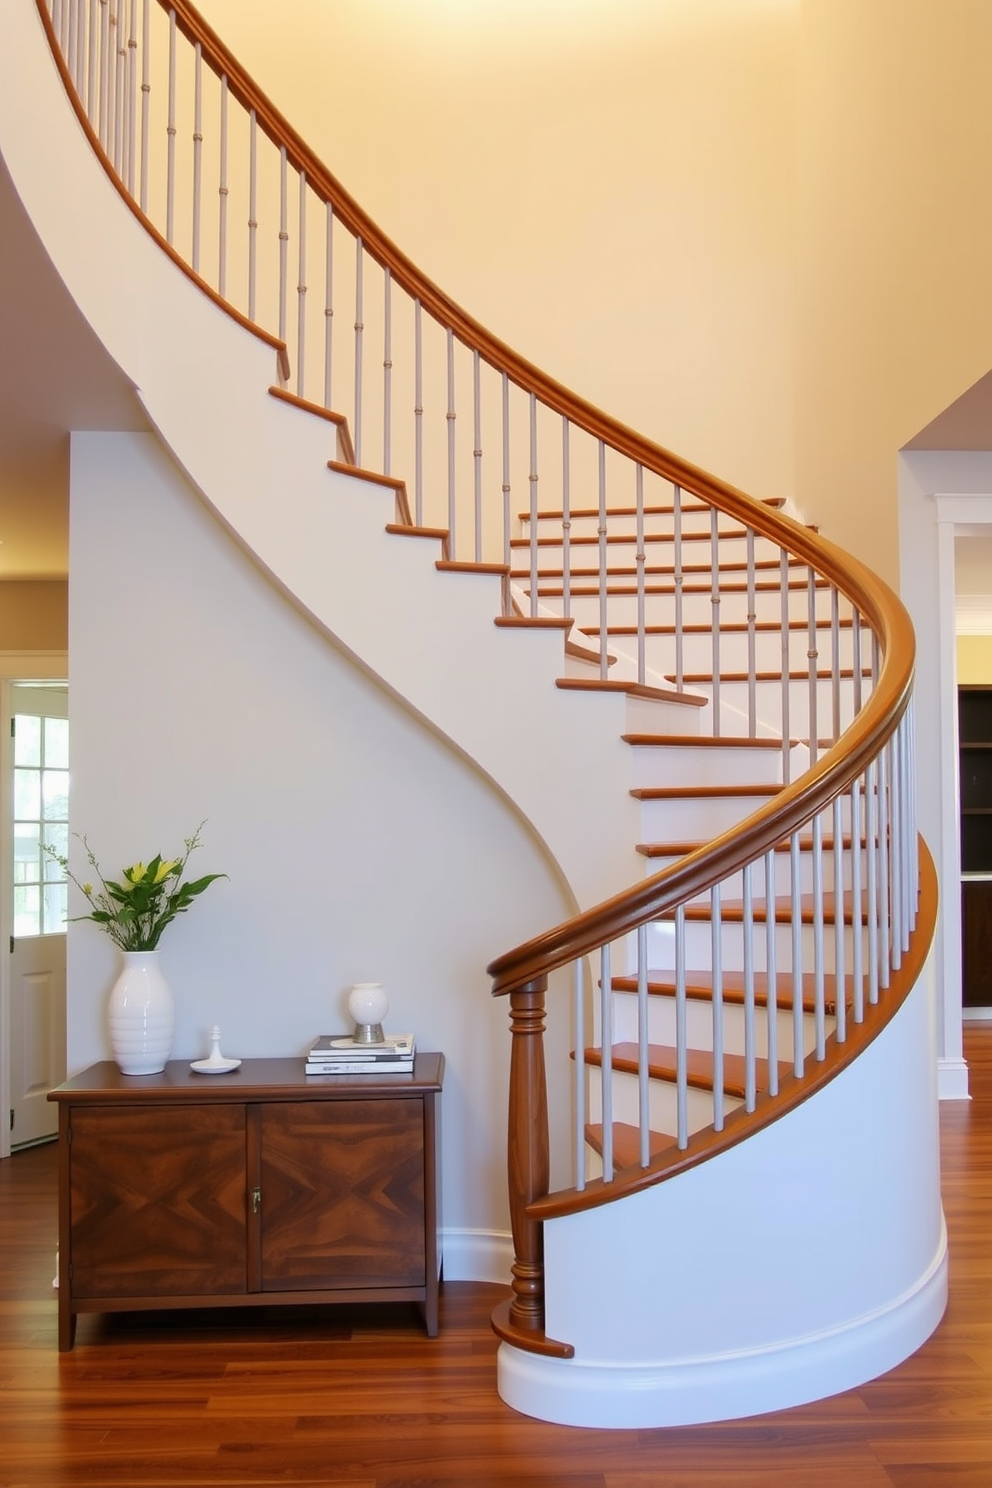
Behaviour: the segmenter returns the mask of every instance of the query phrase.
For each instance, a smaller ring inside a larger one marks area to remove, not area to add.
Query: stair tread
[[[594,598],[600,595],[600,585],[593,585],[571,584],[569,592],[572,598]],[[608,595],[637,597],[638,587],[636,583],[608,584],[605,591]],[[676,587],[674,583],[647,583],[643,589],[646,595],[675,595]],[[723,594],[745,594],[749,591],[747,583],[736,580],[719,583],[719,592]],[[681,589],[683,594],[703,595],[712,593],[711,583],[682,583]],[[781,583],[765,579],[758,579],[754,589],[760,593],[781,593]],[[546,585],[538,584],[538,596],[556,597],[563,593],[562,585]],[[790,591],[805,593],[809,587],[806,578],[791,579],[787,586]],[[829,589],[829,579],[817,577],[814,588],[822,590]]]
[[[421,526],[405,523],[387,523],[385,530],[390,534],[433,539],[445,542],[449,539],[450,535],[449,529]]]
[[[498,563],[476,562],[461,560],[442,559],[437,561],[436,568],[443,572],[453,572],[476,573],[494,575],[505,577],[509,572],[505,564]]]
[[[781,739],[775,739],[728,736],[709,736],[643,733],[628,733],[621,736],[623,741],[636,747],[653,747],[732,748],[763,749],[781,754],[782,744]]]
[[[607,565],[605,571],[608,578],[628,578],[636,575],[638,571],[637,564]],[[717,573],[747,573],[749,567],[746,561],[731,559],[720,561],[717,565]],[[708,563],[683,563],[680,570],[681,574],[708,575],[713,572],[713,565]],[[603,571],[599,565],[586,567],[570,566],[570,576],[580,580],[595,577]],[[644,568],[645,574],[651,576],[672,575],[676,572],[674,564],[661,564],[645,563]],[[755,560],[753,567],[755,572],[780,572],[781,566],[778,559]],[[563,578],[563,565],[537,567],[537,578]],[[515,578],[526,578],[531,576],[531,567],[511,567],[511,575]],[[794,569],[807,567],[800,559],[790,559],[789,567]]]
[[[574,622],[571,617],[551,616],[500,615],[496,617],[494,623],[502,628],[541,629],[555,629],[565,631],[570,630]]]
[[[711,685],[713,680],[713,672],[683,672],[683,683],[695,685]],[[719,675],[721,682],[749,682],[751,674],[747,671],[721,671]],[[781,681],[783,676],[781,669],[764,669],[754,672],[754,681]],[[788,675],[790,680],[803,681],[809,679],[810,674],[807,669],[790,670]],[[831,668],[821,668],[815,673],[819,680],[831,680],[835,674]],[[836,674],[839,678],[847,680],[854,677],[854,669],[849,667],[841,667]],[[871,678],[872,673],[871,665],[864,665],[862,669],[862,676]]]
[[[695,1001],[711,1001],[713,992],[712,972],[708,970],[686,970],[686,996]],[[744,972],[724,970],[722,977],[723,1000],[732,1005],[743,1005],[745,998]],[[654,996],[675,996],[675,971],[651,970],[648,976],[648,993]],[[791,1011],[793,1004],[793,983],[791,971],[783,970],[776,977],[775,998],[776,1006],[783,1011]],[[815,1011],[815,977],[813,972],[803,972],[800,995],[803,1011]],[[754,994],[756,1006],[767,1007],[769,1000],[767,974],[756,971],[753,975]],[[831,1014],[836,1011],[837,1001],[836,977],[832,972],[824,975],[824,999],[826,1011]],[[614,992],[636,993],[638,989],[637,976],[618,975],[611,978],[611,986]],[[845,980],[845,1000],[850,1005],[853,1000],[853,980],[848,976]]]
[[[597,678],[593,679],[566,677],[556,679],[556,686],[563,690],[584,691],[605,691],[622,692],[630,696],[676,703],[697,707],[705,707],[708,701],[705,697],[674,689],[657,688],[629,681]]]
[[[680,510],[683,515],[690,513],[710,512],[714,509],[708,502],[690,496],[688,500],[680,501]],[[599,507],[569,509],[569,519],[598,518],[600,514]],[[675,509],[674,505],[647,505],[642,508],[643,515],[672,515]],[[607,507],[606,516],[637,516],[638,507],[628,506]],[[536,516],[538,520],[563,519],[565,514],[563,508],[537,511]],[[757,504],[772,509],[781,509],[785,503],[785,498],[779,497],[760,498]],[[528,521],[532,518],[530,511],[518,512],[518,521]]]
[[[743,920],[743,900],[723,900],[721,904],[721,916],[724,922],[738,923]],[[777,896],[774,901],[776,922],[786,924],[792,922],[792,896]],[[711,918],[711,908],[708,902],[686,905],[685,912],[687,920],[708,922]],[[799,898],[802,924],[814,924],[814,895],[804,893]],[[833,924],[835,920],[835,896],[831,891],[822,895],[824,924]],[[765,898],[755,898],[752,903],[754,922],[764,922],[767,917],[767,906]],[[849,891],[843,894],[843,913],[846,924],[853,921],[853,900]],[[866,897],[863,893],[862,924],[866,920],[864,905]]]
[[[707,842],[700,840],[692,841],[672,841],[645,843],[637,844],[636,851],[647,858],[664,857],[683,857],[706,846]],[[799,836],[799,847],[802,852],[810,852],[814,846],[812,834]],[[787,838],[776,844],[773,850],[780,853],[785,853],[791,851],[791,840]],[[821,840],[821,846],[825,852],[833,850],[834,840],[833,836],[824,834]],[[850,849],[851,839],[848,834],[842,837],[843,849]]]
[[[691,798],[713,799],[755,796],[771,797],[780,793],[785,788],[780,784],[756,784],[698,785],[634,787],[630,791],[631,796],[642,801],[692,799]]]
[[[673,624],[646,624],[643,633],[648,636],[675,636],[680,629],[683,635],[712,635],[713,626],[705,623],[683,624],[680,628]],[[637,636],[639,632],[637,625],[631,624],[607,625],[607,636]],[[749,634],[750,627],[747,621],[721,623],[720,634]],[[755,631],[759,633],[779,633],[783,628],[779,620],[755,621]],[[808,620],[791,620],[787,628],[791,632],[809,632]],[[597,625],[590,624],[581,626],[584,633],[591,636],[598,636],[601,628]],[[816,621],[816,630],[830,630],[833,622],[828,618]],[[853,629],[853,622],[850,617],[839,621],[839,629]]]
[[[687,1049],[687,1084],[695,1089],[712,1091],[714,1082],[714,1057],[711,1050]],[[651,1079],[673,1082],[677,1079],[677,1051],[675,1046],[650,1044],[648,1048],[648,1071]],[[723,1058],[723,1090],[729,1095],[744,1099],[746,1094],[746,1060],[743,1055],[725,1052]],[[612,1067],[619,1072],[637,1074],[639,1054],[636,1042],[621,1041],[612,1045]],[[759,1090],[767,1089],[769,1084],[769,1061],[765,1058],[755,1058],[756,1085]],[[592,1047],[584,1051],[585,1063],[595,1066],[602,1066],[602,1048]],[[779,1060],[780,1077],[786,1075],[792,1067],[789,1060]]]
[[[640,1140],[638,1127],[625,1123],[615,1121],[612,1125],[614,1167],[621,1169],[640,1165]],[[676,1146],[678,1137],[667,1133],[651,1131],[649,1135],[649,1154],[651,1159]],[[585,1140],[593,1150],[602,1156],[604,1127],[600,1124],[587,1124],[585,1128]]]

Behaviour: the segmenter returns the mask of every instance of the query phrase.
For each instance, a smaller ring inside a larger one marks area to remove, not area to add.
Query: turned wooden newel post
[[[547,977],[543,975],[510,993],[511,1045],[508,1134],[508,1172],[511,1225],[515,1254],[512,1275],[513,1298],[509,1314],[514,1326],[524,1331],[544,1332],[544,1308],[543,1225],[527,1217],[526,1206],[535,1198],[548,1193],[550,1174],[548,1110],[543,1039]]]

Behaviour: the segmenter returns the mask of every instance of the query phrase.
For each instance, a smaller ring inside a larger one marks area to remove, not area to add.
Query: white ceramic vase
[[[162,1071],[171,1053],[174,1030],[174,1000],[160,966],[160,950],[122,952],[123,968],[110,994],[109,1007],[109,1029],[113,1056],[121,1072],[127,1075],[155,1074]]]

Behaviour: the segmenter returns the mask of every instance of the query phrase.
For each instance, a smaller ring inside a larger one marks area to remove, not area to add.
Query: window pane
[[[43,838],[44,842],[52,847],[64,857],[68,856],[68,824],[54,824],[44,825]],[[49,882],[64,881],[65,875],[60,864],[45,854],[42,861],[44,879]]]
[[[63,719],[49,718],[44,721],[44,763],[46,767],[67,769],[69,764],[68,749],[68,721]]]
[[[63,882],[59,884],[46,884],[44,890],[44,917],[42,934],[60,933],[66,930],[67,907],[67,884]]]
[[[36,886],[14,886],[14,937],[37,936],[40,932],[40,889]]]
[[[14,814],[16,819],[38,821],[41,815],[40,804],[40,771],[27,769],[14,769]]]
[[[37,883],[39,878],[39,853],[37,827],[32,823],[21,823],[14,826],[14,884]]]
[[[29,715],[15,715],[14,754],[14,764],[21,766],[41,766],[41,718]]]
[[[69,771],[65,770],[57,770],[45,769],[42,775],[43,813],[45,820],[68,820]]]

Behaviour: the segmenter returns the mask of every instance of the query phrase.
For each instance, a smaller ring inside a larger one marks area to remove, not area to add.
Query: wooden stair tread
[[[649,624],[644,627],[644,635],[666,635],[675,636],[679,629],[673,624]],[[681,631],[682,635],[711,635],[713,628],[709,623],[682,624]],[[631,624],[607,625],[607,634],[611,636],[637,636],[638,626]],[[721,634],[748,634],[750,628],[747,621],[720,624]],[[778,620],[755,621],[755,631],[759,633],[779,633],[783,628]],[[787,627],[790,632],[808,632],[810,628],[806,619],[793,619]],[[816,630],[830,630],[833,622],[828,618],[819,618],[816,623]],[[582,626],[583,632],[591,636],[600,634],[600,627],[592,624]],[[839,629],[853,629],[853,620],[849,617],[840,619]]]
[[[748,748],[770,750],[781,754],[782,744],[781,739],[755,738],[744,736],[710,736],[640,733],[628,733],[621,736],[623,741],[636,747],[664,747],[668,746],[702,748]]]
[[[486,574],[507,577],[508,571],[506,564],[443,559],[437,561],[436,566],[439,571]]]
[[[689,1049],[687,1053],[687,1084],[694,1089],[712,1091],[714,1083],[714,1058],[711,1050]],[[675,1083],[677,1077],[677,1051],[675,1046],[651,1044],[648,1048],[648,1070],[650,1079]],[[725,1052],[723,1058],[723,1088],[726,1094],[743,1100],[746,1095],[746,1061],[743,1055]],[[623,1073],[638,1075],[638,1045],[634,1042],[620,1042],[612,1045],[612,1068]],[[757,1090],[766,1090],[769,1085],[769,1061],[765,1058],[755,1058],[755,1071]],[[603,1050],[597,1047],[589,1047],[584,1052],[585,1063],[600,1067],[603,1061]],[[790,1061],[779,1061],[780,1077],[788,1074],[792,1067]]]
[[[570,630],[574,623],[572,617],[552,616],[501,615],[494,618],[494,623],[500,628],[556,629],[564,631]]]
[[[611,583],[606,586],[606,595],[637,597],[639,587],[634,583],[617,584]],[[570,596],[592,598],[600,596],[599,584],[582,585],[574,583],[569,590]],[[676,591],[675,583],[650,583],[645,585],[644,591],[646,595],[674,595]],[[747,583],[736,580],[719,583],[720,594],[745,594],[749,591]],[[709,582],[691,582],[682,584],[682,594],[704,595],[713,592]],[[782,585],[772,580],[759,579],[754,586],[757,593],[780,593]],[[539,583],[537,592],[540,596],[553,597],[563,595],[563,586]],[[806,579],[791,579],[787,586],[790,591],[804,592],[809,588]],[[814,588],[825,589],[830,587],[828,579],[817,577]]]
[[[738,923],[743,920],[743,900],[727,900],[721,902],[721,917],[724,922]],[[780,924],[792,923],[792,902],[790,896],[779,896],[774,901],[776,922]],[[686,919],[696,922],[701,921],[709,922],[711,918],[711,908],[709,902],[688,904],[685,908]],[[801,922],[806,925],[814,924],[814,898],[812,894],[802,894],[800,898]],[[831,891],[823,894],[823,924],[835,924],[835,896]],[[767,905],[763,898],[755,898],[753,902],[753,921],[764,923],[767,917]],[[846,923],[853,923],[853,901],[850,892],[843,894],[843,915]],[[862,924],[866,919],[864,906],[862,912]]]
[[[694,841],[676,841],[645,843],[637,844],[636,851],[645,858],[682,857],[698,850],[707,845],[706,841],[696,840]],[[800,851],[807,853],[813,849],[813,839],[811,835],[800,835],[799,842]],[[775,844],[773,851],[780,853],[788,853],[791,849],[791,841],[787,838]],[[833,835],[824,834],[821,840],[821,845],[824,852],[833,851],[834,843]],[[845,850],[850,849],[851,839],[848,833],[842,837],[842,845]]]
[[[684,673],[683,683],[695,685],[711,685],[713,680],[713,672]],[[720,671],[720,681],[733,683],[748,682],[751,675],[746,671]],[[781,669],[762,669],[754,673],[754,681],[781,681],[783,677]],[[789,670],[789,680],[804,681],[809,679],[810,673],[805,669]],[[823,668],[816,671],[816,677],[821,680],[831,680],[835,674],[831,668]],[[854,672],[852,668],[840,667],[836,674],[840,679],[848,680],[853,678]],[[861,676],[870,678],[872,674],[871,666],[863,666]]]
[[[636,564],[608,565],[605,571],[608,579],[635,577],[638,571]],[[748,564],[744,561],[730,559],[717,562],[717,573],[748,573]],[[683,575],[709,575],[714,571],[711,563],[683,563],[680,570]],[[603,571],[599,566],[580,567],[572,565],[570,569],[570,576],[580,580],[596,577]],[[673,564],[660,564],[646,563],[644,569],[646,576],[674,575],[676,570]],[[753,567],[755,572],[780,572],[781,566],[777,559],[755,560]],[[537,568],[536,576],[539,580],[547,578],[563,578],[564,569],[562,565]],[[515,578],[528,578],[532,576],[532,567],[511,567],[511,576]],[[801,560],[791,559],[789,566],[794,569],[807,567]]]
[[[704,707],[709,700],[704,697],[675,689],[663,689],[628,681],[598,678],[594,679],[563,677],[556,680],[556,686],[562,690],[583,691],[606,691],[621,692],[634,697],[678,703],[689,706]]]
[[[600,540],[599,533],[564,536],[564,532],[533,538],[527,536],[510,538],[510,549],[526,550],[531,548],[552,547],[566,545],[570,548],[598,547]],[[644,544],[674,543],[674,530],[645,530],[642,535]],[[683,531],[680,536],[681,543],[712,543],[711,531],[707,528],[694,531]],[[629,545],[637,541],[636,531],[627,533],[617,532],[606,532],[605,539],[607,545]],[[718,541],[739,541],[747,537],[747,528],[741,525],[734,529],[720,528],[718,535]],[[755,533],[756,539],[763,540],[764,534]]]
[[[599,649],[591,646],[585,646],[571,638],[565,641],[565,654],[570,657],[597,665],[601,664],[602,658]],[[606,659],[609,666],[615,665],[617,659],[616,655],[608,652]]]
[[[780,793],[784,788],[781,784],[763,784],[698,785],[634,787],[629,792],[632,797],[644,801],[661,800],[738,798],[752,796],[772,797]]]
[[[640,1140],[638,1127],[625,1123],[615,1121],[612,1125],[614,1167],[621,1169],[640,1165]],[[650,1159],[677,1146],[677,1137],[666,1133],[651,1131],[649,1135],[649,1153]],[[587,1124],[585,1128],[585,1139],[588,1145],[601,1156],[603,1152],[603,1126],[599,1124]]]
[[[713,993],[712,973],[708,970],[686,970],[686,997],[694,1001],[711,1001]],[[744,972],[727,970],[723,972],[722,981],[723,1001],[739,1007],[745,1003]],[[675,972],[652,970],[648,977],[648,995],[673,997],[676,991]],[[783,969],[776,976],[775,1005],[785,1012],[793,1009],[793,981],[791,971]],[[815,976],[813,972],[803,972],[800,995],[803,1011],[812,1013],[815,1009]],[[753,978],[755,1003],[759,1007],[767,1007],[769,1002],[767,974],[755,971]],[[824,999],[826,1012],[834,1014],[837,1006],[836,977],[832,972],[824,975]],[[611,978],[611,986],[614,992],[638,993],[637,976],[618,975]],[[845,995],[848,1006],[853,1002],[853,983],[851,978],[845,978]]]

